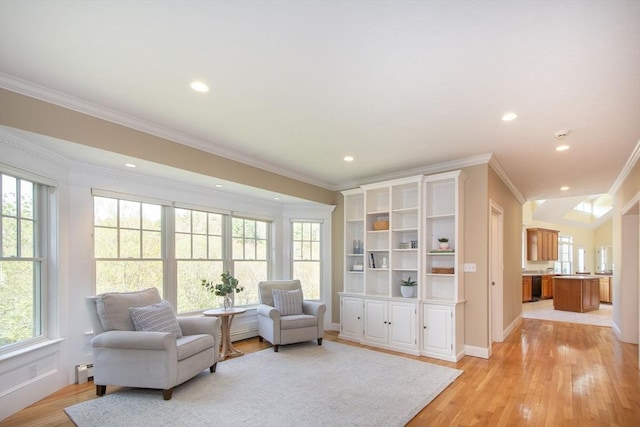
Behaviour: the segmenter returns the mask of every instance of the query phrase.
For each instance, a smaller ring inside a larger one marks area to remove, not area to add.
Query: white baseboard
[[[465,345],[465,352],[467,356],[470,356],[477,357],[485,359],[489,359],[490,352],[489,348],[480,347],[476,346]]]

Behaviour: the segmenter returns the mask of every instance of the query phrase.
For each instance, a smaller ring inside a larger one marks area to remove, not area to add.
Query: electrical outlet
[[[463,267],[465,273],[466,272],[476,272],[476,264],[474,263],[465,263]]]

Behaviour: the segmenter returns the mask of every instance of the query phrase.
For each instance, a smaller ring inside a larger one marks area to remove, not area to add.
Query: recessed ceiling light
[[[194,91],[202,93],[205,93],[209,91],[209,87],[205,83],[198,81],[195,81],[191,82],[190,86]]]
[[[568,186],[563,186],[559,189],[562,191],[566,191],[569,190],[570,187]]]
[[[571,147],[568,145],[564,144],[556,147],[556,151],[564,151],[569,149]]]
[[[216,189],[217,188],[220,188],[224,186],[221,184],[215,184]]]
[[[347,162],[351,162],[354,161],[354,157],[352,156],[346,156],[342,159]]]
[[[125,163],[125,166],[129,168],[135,168],[136,166],[135,164],[129,163]]]
[[[276,200],[280,200],[280,198],[279,197],[275,197],[272,199]]]
[[[518,117],[516,113],[510,112],[503,115],[502,118],[503,121],[511,121],[517,118]]]

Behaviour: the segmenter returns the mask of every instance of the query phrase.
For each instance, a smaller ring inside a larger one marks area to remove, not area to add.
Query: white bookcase
[[[464,345],[464,282],[461,274],[463,237],[461,229],[464,173],[459,171],[429,176],[418,176],[366,185],[356,189],[344,191],[345,274],[343,290],[340,294],[341,302],[341,324],[340,337],[376,346],[413,354],[421,354],[448,360],[458,360]],[[400,290],[400,280],[415,280],[418,284],[412,297],[402,297]],[[439,249],[438,240],[441,236],[449,238],[450,250]]]
[[[360,189],[355,189],[342,192],[344,197],[344,214],[345,218],[344,229],[344,246],[345,250],[344,265],[344,283],[343,288],[344,292],[359,294],[364,294],[364,271],[366,264],[364,257],[364,192]]]
[[[437,357],[456,362],[464,355],[464,303],[463,244],[464,182],[467,176],[461,171],[426,176],[424,182],[424,219],[425,265],[423,272],[421,295],[422,328],[423,332],[421,354],[432,357]],[[439,241],[443,238],[448,238],[448,247],[441,247]]]

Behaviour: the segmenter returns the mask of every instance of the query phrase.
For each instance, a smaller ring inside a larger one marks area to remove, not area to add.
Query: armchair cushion
[[[301,289],[292,290],[274,289],[272,290],[274,307],[279,311],[281,316],[298,315],[303,315],[303,308],[302,310],[303,295]]]
[[[178,338],[183,336],[182,331],[179,325],[175,314],[170,304],[165,299],[159,303],[140,307],[129,307],[130,315],[136,331],[145,331],[168,332],[172,333]]]
[[[135,329],[129,311],[129,307],[140,307],[161,302],[161,298],[156,288],[150,288],[142,291],[105,293],[95,297],[95,302],[97,314],[104,331],[115,330],[121,330],[134,331]]]

